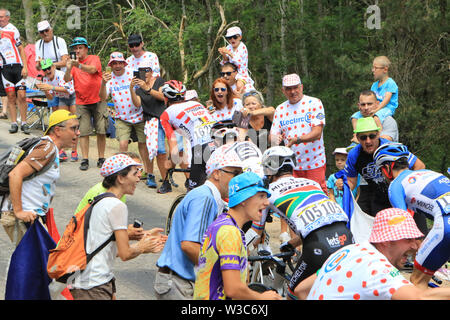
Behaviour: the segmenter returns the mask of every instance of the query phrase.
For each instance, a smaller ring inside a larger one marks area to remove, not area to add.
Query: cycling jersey
[[[425,273],[431,275],[443,265],[450,257],[450,181],[445,175],[424,169],[415,171],[405,170],[394,179],[389,187],[389,199],[393,207],[400,208],[404,210],[410,209],[414,211],[423,213],[434,221],[433,227],[421,245],[417,253],[415,263],[415,267]]]
[[[15,31],[2,30],[0,40],[0,52],[2,60],[3,66],[11,64],[22,64],[22,60],[18,48],[21,45],[20,38],[16,37]]]
[[[192,147],[212,142],[211,131],[212,126],[215,122],[213,118],[205,107],[201,103],[194,101],[186,101],[188,102],[175,103],[168,107],[161,115],[160,120],[168,139],[172,138],[175,139],[174,132],[177,131],[185,137],[190,143]]]

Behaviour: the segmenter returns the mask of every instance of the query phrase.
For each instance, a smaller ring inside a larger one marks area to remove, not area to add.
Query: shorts
[[[207,178],[206,171],[206,162],[208,161],[211,154],[214,150],[214,141],[202,145],[198,145],[192,148],[192,156],[191,160],[190,173],[188,181],[189,185],[189,189],[192,189],[201,185],[205,182]]]
[[[158,130],[158,154],[165,154],[166,152],[165,143],[165,139],[166,137],[165,132],[162,126],[160,121],[157,122],[159,123]],[[179,152],[183,152],[183,136],[177,132],[175,132],[178,148]]]
[[[115,282],[114,278],[107,283],[94,287],[90,289],[77,289],[79,288],[70,289],[70,292],[75,300],[113,300],[115,297],[116,289]]]
[[[108,112],[106,107],[106,103],[102,102],[86,105],[76,105],[76,114],[78,118],[80,125],[80,137],[87,136],[91,135],[93,132],[94,127],[96,134],[106,134],[107,129],[108,125]]]
[[[47,104],[49,108],[53,107],[57,107],[59,106],[60,98],[56,96],[53,96],[55,97],[51,100],[49,100],[48,99]]]
[[[357,202],[360,207],[362,211],[373,217],[380,211],[392,207],[389,200],[387,194],[380,192],[378,192],[367,185],[360,185],[360,194]]]
[[[144,130],[145,122],[142,122],[133,124],[117,118],[115,119],[116,137],[118,141],[129,141],[131,137],[132,131],[133,127],[134,128],[137,136],[137,139],[138,143],[145,143],[146,141],[146,137],[144,133]]]
[[[319,168],[308,170],[294,170],[292,175],[296,178],[304,178],[312,180],[320,184],[321,187],[323,191],[327,196],[328,194],[328,188],[327,188],[325,176],[326,167],[325,165]]]
[[[303,241],[302,255],[291,278],[289,285],[289,289],[292,293],[298,284],[319,270],[332,253],[347,245],[354,243],[353,235],[347,227],[345,222],[335,222],[335,223],[321,227],[318,229],[311,232]]]
[[[0,68],[0,97],[8,96],[6,94],[5,88],[4,88],[2,79],[1,74],[2,68]]]
[[[168,274],[158,271],[155,276],[154,287],[156,298],[158,300],[192,300],[194,291],[194,282],[188,280],[180,277],[176,274],[172,272],[168,273]]]
[[[75,95],[74,93],[68,97],[59,97],[59,107],[65,106],[70,107],[74,105],[75,105]]]
[[[16,90],[26,90],[25,78],[24,80],[21,75],[22,69],[22,65],[18,64],[10,64],[8,65],[4,65],[1,71],[2,82],[6,93],[10,92],[14,92]]]

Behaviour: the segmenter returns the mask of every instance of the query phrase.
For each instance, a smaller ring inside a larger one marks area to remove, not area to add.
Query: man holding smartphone
[[[73,79],[76,97],[76,105],[77,113],[80,123],[80,143],[82,158],[80,166],[80,170],[84,171],[89,168],[89,135],[93,132],[92,119],[97,138],[98,158],[97,167],[101,167],[105,159],[106,133],[108,122],[108,112],[106,106],[106,102],[101,102],[99,94],[102,80],[102,68],[99,56],[88,54],[90,47],[86,39],[82,37],[75,37],[70,47],[76,54],[77,60],[69,59],[66,66],[67,68],[64,77],[64,81],[68,82]]]

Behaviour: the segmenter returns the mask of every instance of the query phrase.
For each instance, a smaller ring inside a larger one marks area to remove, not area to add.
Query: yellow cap
[[[58,109],[60,110],[55,111],[50,115],[49,120],[49,125],[47,129],[44,134],[45,135],[46,135],[50,128],[60,123],[70,119],[75,119],[78,117],[74,114],[68,111],[63,109]]]

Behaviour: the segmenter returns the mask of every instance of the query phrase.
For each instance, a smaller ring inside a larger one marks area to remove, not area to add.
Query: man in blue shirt
[[[227,208],[224,199],[228,199],[228,184],[231,179],[242,172],[242,161],[234,149],[234,144],[228,144],[220,147],[213,152],[206,165],[207,180],[203,185],[190,191],[179,204],[174,215],[169,235],[162,253],[157,262],[158,270],[155,280],[154,287],[157,299],[164,300],[193,300],[195,277],[194,267],[198,264],[201,242],[207,227]]]
[[[353,191],[357,184],[358,172],[368,184],[360,186],[360,195],[358,200],[358,204],[363,211],[369,215],[374,216],[381,210],[391,207],[388,196],[388,185],[377,167],[373,158],[373,154],[379,146],[391,142],[380,137],[380,128],[376,125],[375,120],[371,117],[358,119],[355,131],[359,144],[349,152],[344,170],[350,187]],[[409,168],[413,170],[425,169],[424,163],[410,152],[408,159]]]

